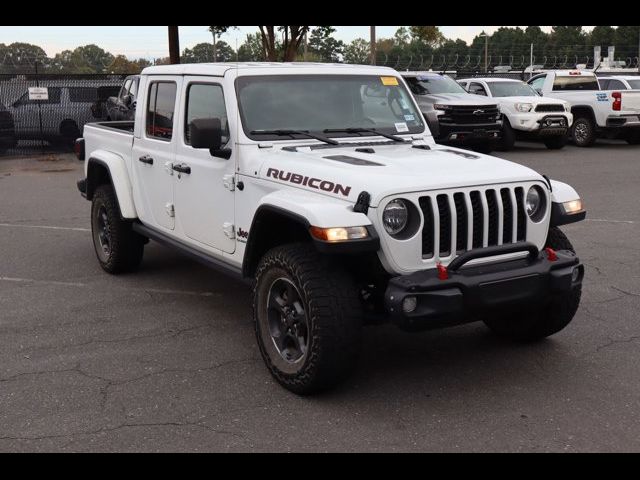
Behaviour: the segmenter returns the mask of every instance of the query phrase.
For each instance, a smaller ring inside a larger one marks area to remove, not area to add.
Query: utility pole
[[[303,61],[305,62],[307,61],[308,43],[308,33],[309,32],[305,31],[304,38]]]
[[[213,29],[212,31],[213,41],[213,61],[214,63],[218,60],[215,59],[217,58],[216,51],[216,33]]]
[[[489,72],[488,71],[488,36],[489,35],[485,34],[485,73]]]
[[[531,43],[530,50],[530,79],[532,78],[533,74],[533,43]]]
[[[638,32],[639,37],[638,52],[637,64],[638,70],[639,75],[640,73],[640,28]]]
[[[170,61],[171,64],[179,64],[180,62],[179,36],[178,31],[178,26],[168,26],[169,53]]]
[[[371,61],[371,65],[376,65],[376,27],[374,26],[370,26],[370,41]]]

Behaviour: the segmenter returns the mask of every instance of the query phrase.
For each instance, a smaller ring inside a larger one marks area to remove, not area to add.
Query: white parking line
[[[624,220],[619,220],[599,219],[594,219],[588,218],[584,221],[593,222],[616,223],[629,224],[634,224],[638,223],[636,221]]]
[[[54,230],[68,230],[75,231],[90,232],[91,230],[86,228],[74,227],[47,226],[39,225],[10,224],[6,223],[0,223],[0,227],[23,228],[49,229]]]
[[[112,286],[112,288],[121,289],[125,289],[128,291],[137,291],[152,294],[159,294],[180,295],[195,296],[210,297],[221,296],[222,294],[214,292],[200,291],[192,291],[152,288],[136,287],[126,286]],[[87,283],[77,282],[71,282],[48,280],[41,280],[26,278],[0,276],[0,282],[27,283],[60,286],[82,287],[80,288],[90,287],[91,285]]]

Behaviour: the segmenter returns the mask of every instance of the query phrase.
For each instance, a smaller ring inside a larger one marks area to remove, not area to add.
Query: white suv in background
[[[567,141],[569,129],[573,121],[573,116],[570,110],[570,104],[564,100],[542,97],[532,88],[523,81],[513,79],[497,78],[473,78],[457,80],[466,90],[473,94],[486,96],[493,99],[499,104],[503,117],[503,131],[500,146],[504,151],[513,148],[516,139],[541,139],[548,149],[558,149],[563,147]]]

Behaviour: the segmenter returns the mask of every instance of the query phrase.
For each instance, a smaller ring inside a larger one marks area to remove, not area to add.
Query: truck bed
[[[105,150],[112,153],[117,154],[127,161],[129,161],[133,144],[134,121],[105,121],[103,122],[88,123],[84,127],[83,136],[85,143],[86,159],[91,158],[93,152],[97,150]]]

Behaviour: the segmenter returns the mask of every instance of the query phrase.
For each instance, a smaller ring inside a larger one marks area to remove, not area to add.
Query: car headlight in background
[[[383,212],[382,219],[385,230],[391,235],[396,235],[401,232],[407,225],[409,217],[407,205],[403,199],[395,199],[388,203]]]
[[[528,190],[525,203],[527,215],[529,216],[532,221],[537,222],[541,220],[545,212],[546,198],[540,186],[534,185]]]
[[[530,112],[533,108],[533,104],[529,103],[516,103],[515,105],[515,109],[520,112]]]

